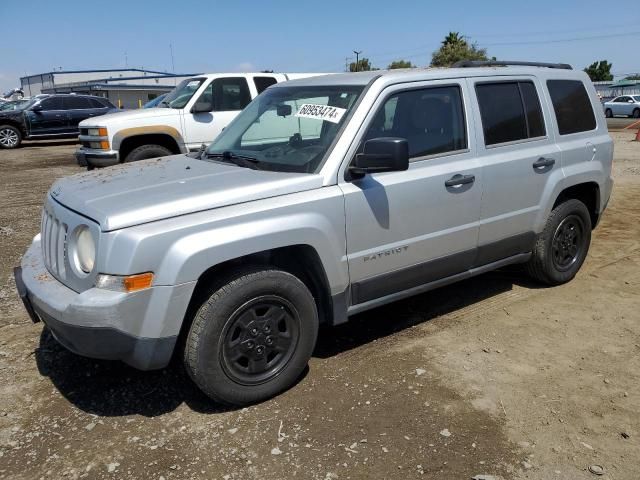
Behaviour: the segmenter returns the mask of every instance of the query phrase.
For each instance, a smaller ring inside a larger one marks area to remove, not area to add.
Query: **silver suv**
[[[40,230],[15,272],[17,287],[34,322],[41,318],[64,347],[85,356],[123,361],[140,369],[161,369],[179,351],[191,377],[206,394],[220,402],[238,405],[261,401],[291,386],[303,371],[313,351],[319,324],[345,323],[350,315],[510,264],[523,264],[530,275],[548,286],[571,281],[585,261],[593,229],[603,213],[611,192],[612,143],[596,93],[586,74],[562,65],[542,64],[510,66],[495,62],[458,68],[356,73],[309,78],[272,86],[254,100],[206,150],[75,175],[56,182],[46,198]]]

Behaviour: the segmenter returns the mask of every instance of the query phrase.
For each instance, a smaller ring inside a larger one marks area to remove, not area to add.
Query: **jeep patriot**
[[[250,103],[205,151],[153,159],[59,179],[45,198],[41,230],[15,270],[17,288],[33,321],[42,320],[60,343],[73,352],[94,358],[117,359],[142,370],[164,368],[174,354],[181,355],[190,378],[213,400],[238,406],[267,399],[293,385],[307,364],[315,345],[319,324],[338,325],[356,313],[511,264],[521,264],[534,279],[549,286],[568,282],[577,274],[587,255],[592,233],[606,207],[611,191],[612,144],[598,97],[586,74],[561,64],[471,63],[456,68],[366,72],[313,77],[273,85]]]

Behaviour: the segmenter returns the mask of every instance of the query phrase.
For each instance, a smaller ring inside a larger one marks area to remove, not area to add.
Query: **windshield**
[[[158,106],[164,99],[167,95],[168,94],[163,94],[149,101],[145,104],[144,103],[143,108],[152,108]]]
[[[34,102],[31,100],[19,100],[17,101],[11,101],[4,104],[0,104],[0,111],[23,110]]]
[[[251,160],[257,169],[280,171],[313,173],[318,171],[327,151],[363,89],[362,86],[283,87],[268,89],[247,106],[238,116],[216,139],[206,151],[208,158],[217,157],[221,160],[229,160],[236,156]]]
[[[183,81],[170,92],[167,95],[158,105],[160,107],[167,107],[177,109],[184,108],[194,94],[205,80],[204,78],[193,78],[191,79],[187,79]]]

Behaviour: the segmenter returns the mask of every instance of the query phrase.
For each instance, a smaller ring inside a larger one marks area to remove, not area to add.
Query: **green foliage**
[[[349,66],[349,71],[351,72],[368,71],[375,70],[377,69],[373,68],[368,58],[364,58],[359,59],[356,66],[356,62],[351,62]]]
[[[636,74],[626,77],[626,80],[640,80],[640,74]]]
[[[469,44],[459,32],[450,32],[443,41],[441,47],[432,54],[431,66],[436,67],[446,67],[450,66],[454,63],[463,60],[487,60],[487,54],[486,49],[479,48],[476,43]]]
[[[392,69],[400,69],[415,68],[415,67],[410,61],[402,60],[397,60],[395,61],[394,61],[388,65],[387,69],[391,70]]]
[[[612,64],[604,60],[593,62],[589,67],[584,69],[592,81],[608,81],[613,80],[613,76],[611,73]]]

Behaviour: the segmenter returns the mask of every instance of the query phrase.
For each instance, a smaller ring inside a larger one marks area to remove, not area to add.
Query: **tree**
[[[359,59],[357,64],[356,66],[356,62],[351,62],[349,66],[349,71],[351,72],[366,71],[374,70],[376,69],[372,67],[370,62],[368,58],[362,57],[364,58]]]
[[[633,74],[635,75],[628,76],[624,79],[629,80],[640,80],[640,74]]]
[[[612,64],[604,60],[593,62],[589,67],[584,69],[592,81],[608,81],[613,80],[613,76],[611,73]]]
[[[396,60],[389,64],[387,68],[390,70],[393,69],[398,69],[415,68],[415,67],[411,62],[411,61],[400,60]]]
[[[479,48],[475,43],[469,44],[465,38],[457,32],[449,32],[443,41],[441,46],[437,51],[433,52],[432,57],[431,66],[436,67],[446,67],[450,66],[454,63],[463,60],[487,60],[487,54],[486,49]]]

